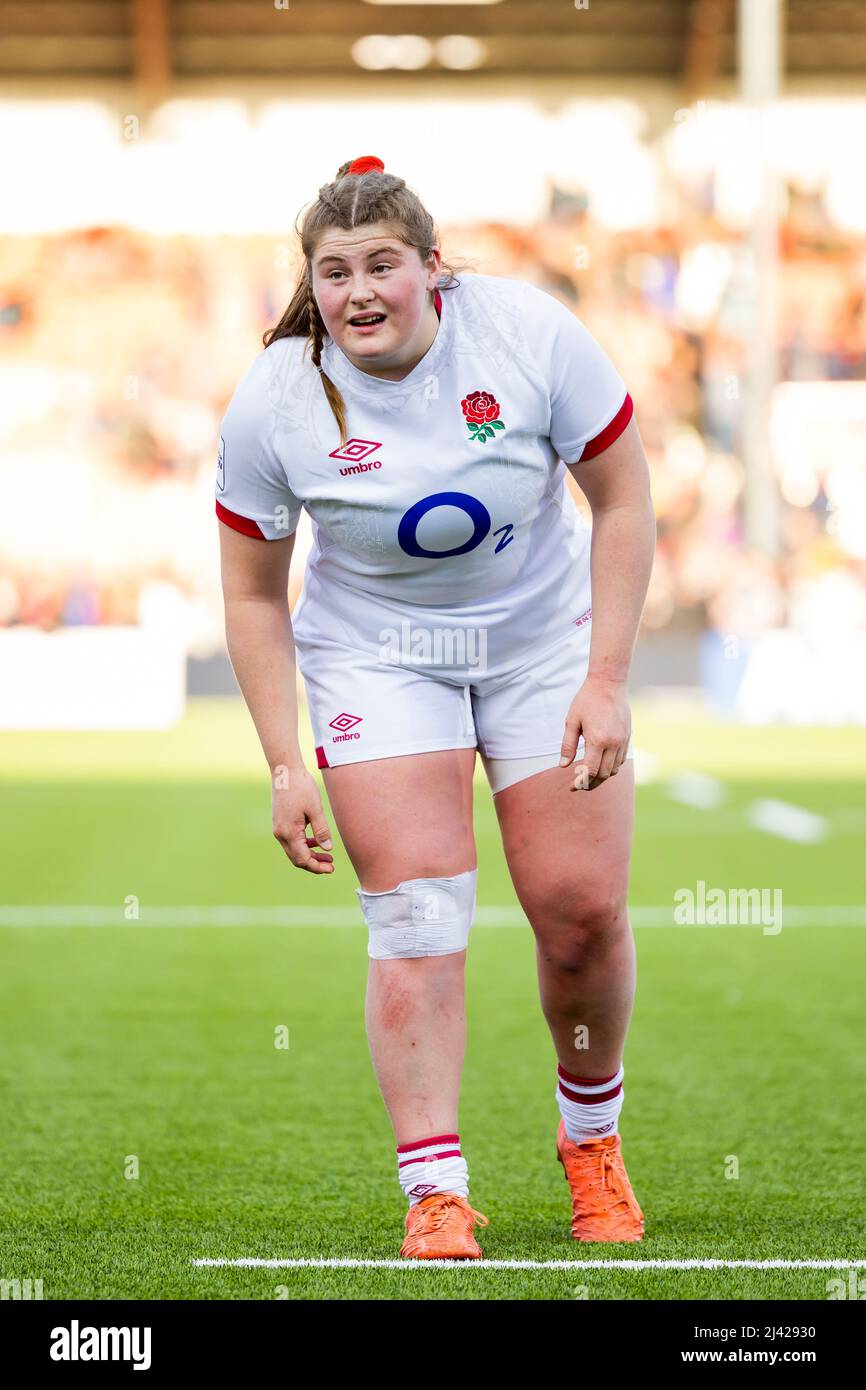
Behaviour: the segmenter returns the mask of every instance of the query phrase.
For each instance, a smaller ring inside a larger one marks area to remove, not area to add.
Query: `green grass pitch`
[[[195,1258],[396,1258],[406,1209],[396,1178],[392,1135],[372,1072],[362,1023],[367,937],[363,925],[315,925],[317,908],[357,909],[354,874],[336,839],[337,874],[320,880],[292,868],[270,835],[267,778],[248,715],[239,701],[200,701],[177,730],[147,734],[1,734],[0,738],[2,1097],[0,1136],[0,1278],[42,1279],[44,1298],[825,1299],[830,1270],[270,1269],[196,1267]],[[555,1156],[554,1056],[538,1002],[530,927],[476,925],[468,959],[469,1044],[459,1120],[474,1204],[491,1219],[479,1238],[489,1259],[865,1259],[863,990],[866,916],[832,926],[827,907],[866,904],[864,856],[866,731],[846,729],[738,729],[683,711],[671,717],[634,702],[635,745],[653,771],[639,786],[630,893],[638,952],[638,995],[625,1056],[624,1156],[646,1219],[646,1237],[638,1246],[586,1246],[570,1240],[568,1190]],[[815,926],[692,928],[651,926],[648,913],[700,879],[715,887],[781,887],[786,908],[814,906]],[[147,925],[154,905],[308,907],[310,926]],[[487,784],[475,780],[480,908],[515,907]],[[755,798],[776,798],[825,817],[827,837],[806,845],[750,828],[746,808]],[[22,925],[9,905],[77,905],[116,910],[115,925]],[[681,767],[709,773],[724,784],[721,806],[700,810],[670,798],[665,778]],[[133,894],[141,903],[140,921],[121,919],[122,904]],[[273,1045],[278,1026],[288,1028],[288,1049]]]

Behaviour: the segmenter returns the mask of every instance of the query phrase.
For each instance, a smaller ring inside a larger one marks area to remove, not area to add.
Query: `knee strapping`
[[[451,877],[410,879],[400,883],[393,889],[375,894],[356,888],[369,930],[368,955],[374,959],[409,958],[452,954],[466,949],[475,909],[477,868]]]

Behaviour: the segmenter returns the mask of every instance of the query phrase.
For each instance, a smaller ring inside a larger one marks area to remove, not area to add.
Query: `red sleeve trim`
[[[579,462],[595,457],[611,446],[625,429],[633,415],[633,400],[628,392],[624,401],[615,418],[596,436],[587,442],[581,454]]]
[[[231,528],[249,537],[265,541],[268,539],[255,521],[241,516],[224,507],[217,499],[215,504],[217,517]]]

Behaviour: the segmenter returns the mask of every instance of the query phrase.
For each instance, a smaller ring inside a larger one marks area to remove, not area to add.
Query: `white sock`
[[[468,1198],[468,1167],[461,1153],[459,1135],[454,1133],[434,1136],[397,1147],[398,1179],[411,1206],[435,1192],[452,1192]]]
[[[618,1119],[624,1098],[623,1082],[624,1070],[622,1066],[611,1077],[590,1079],[574,1077],[559,1064],[557,1070],[558,1080],[556,1096],[568,1139],[578,1144],[603,1138],[618,1132]]]

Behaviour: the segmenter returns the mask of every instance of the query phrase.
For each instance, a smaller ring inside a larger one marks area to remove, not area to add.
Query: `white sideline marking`
[[[712,809],[720,805],[726,798],[727,789],[721,781],[705,774],[687,770],[683,770],[670,778],[665,786],[665,790],[670,798],[686,805],[702,809]]]
[[[175,928],[254,927],[279,928],[366,928],[358,911],[350,907],[296,907],[224,905],[140,905],[139,919],[125,919],[122,906],[73,904],[64,905],[0,905],[0,927],[103,928]],[[866,905],[819,904],[784,907],[784,928],[833,927],[866,928]],[[632,927],[690,929],[720,931],[729,928],[760,930],[760,924],[682,924],[674,921],[674,904],[628,907]],[[474,928],[530,928],[522,909],[515,906],[478,906]]]
[[[640,827],[652,836],[669,836],[677,838],[692,838],[698,836],[742,836],[748,829],[747,810],[746,806],[716,809],[711,817],[693,817],[685,806],[660,809],[643,809],[640,813]],[[834,838],[862,838],[866,833],[866,810],[851,808],[840,808],[825,814],[824,818],[828,832]]]
[[[638,1270],[791,1269],[837,1269],[866,1268],[866,1260],[813,1259],[801,1260],[770,1259],[764,1260],[687,1259],[535,1260],[482,1259],[478,1260],[418,1259],[365,1260],[361,1259],[269,1259],[248,1257],[235,1259],[221,1258],[191,1260],[195,1267],[355,1269],[476,1268],[487,1269],[542,1270],[599,1269]]]
[[[751,802],[746,809],[746,815],[750,824],[756,828],[779,837],[802,843],[817,843],[826,837],[828,826],[825,818],[804,809],[779,800],[766,799]]]

